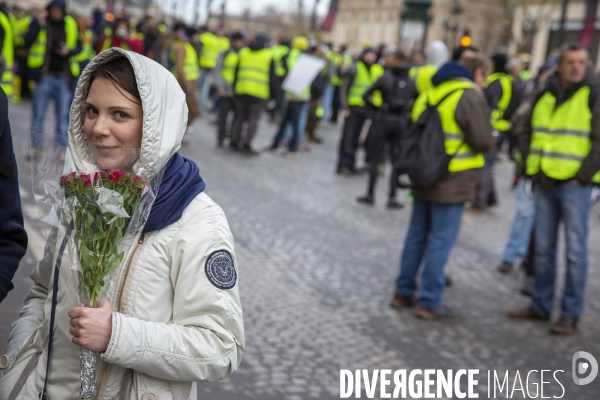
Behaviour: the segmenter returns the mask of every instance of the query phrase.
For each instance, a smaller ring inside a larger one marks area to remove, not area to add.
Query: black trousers
[[[338,163],[337,167],[338,171],[345,168],[355,172],[355,160],[357,149],[358,151],[360,134],[365,122],[369,117],[368,113],[365,110],[358,107],[352,107],[350,110],[350,115],[345,119],[341,138],[339,148]]]
[[[337,123],[339,113],[340,105],[340,86],[334,86],[334,92],[331,105],[331,113],[330,122],[335,123]]]
[[[386,148],[390,153],[405,134],[407,125],[405,117],[401,116],[385,116],[383,117],[374,119],[369,131],[365,144],[365,148],[370,160],[369,169],[368,194],[373,196],[378,176],[379,166],[385,162],[385,158]],[[389,193],[389,197],[395,197],[398,184],[396,170],[394,169],[391,175]]]
[[[255,97],[243,95],[234,99],[235,114],[232,127],[231,145],[237,145],[242,144],[246,146],[249,146],[257,131],[260,118],[264,105],[264,100]],[[245,137],[242,137],[242,131],[244,123],[247,123],[247,129]]]
[[[234,99],[231,97],[220,97],[220,105],[218,117],[218,133],[217,137],[218,143],[223,143],[224,139],[231,136],[230,128],[228,125],[228,118],[230,113],[233,114],[234,110]]]

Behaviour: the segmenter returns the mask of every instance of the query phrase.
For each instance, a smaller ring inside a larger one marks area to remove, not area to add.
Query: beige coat
[[[244,330],[237,282],[232,289],[219,289],[210,282],[206,274],[206,260],[214,251],[225,250],[230,253],[237,271],[233,237],[223,211],[206,194],[201,193],[187,206],[180,220],[160,230],[141,236],[127,267],[117,273],[114,287],[105,294],[113,309],[112,335],[107,350],[101,355],[102,363],[99,375],[99,399],[141,399],[146,400],[197,399],[194,381],[212,381],[225,378],[239,367],[244,349]],[[118,49],[110,49],[96,57],[81,76],[72,107],[69,131],[69,148],[78,171],[88,171],[94,168],[82,129],[82,113],[89,73],[99,64],[116,55],[125,54],[133,65],[142,99],[144,117],[142,151],[137,166],[143,168],[147,177],[163,166],[179,147],[186,127],[187,108],[184,95],[174,77],[160,65],[143,56]],[[20,317],[13,325],[8,348],[0,358],[0,400],[7,399],[21,373],[34,354],[40,354],[17,399],[35,399],[43,386],[46,364],[54,262],[53,249],[63,241],[61,235],[51,234],[42,259],[31,274],[34,284],[28,295]],[[69,256],[62,259],[51,365],[47,395],[53,400],[79,399],[79,348],[71,342],[68,311],[77,305]],[[124,392],[120,397],[121,385],[127,382]]]

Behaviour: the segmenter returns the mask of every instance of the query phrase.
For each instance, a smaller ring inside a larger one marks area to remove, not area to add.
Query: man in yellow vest
[[[50,99],[54,101],[56,113],[56,139],[59,145],[66,147],[67,143],[67,131],[71,96],[70,85],[72,78],[70,67],[69,58],[81,52],[82,46],[78,36],[78,29],[76,21],[70,16],[66,14],[66,5],[64,0],[52,0],[46,9],[38,14],[37,18],[32,21],[24,39],[24,47],[29,48],[28,65],[28,77],[35,88],[32,94],[33,106],[32,130],[35,136],[32,137],[32,156],[37,156],[42,144],[40,135],[43,133],[46,110]]]
[[[584,309],[584,297],[588,263],[588,222],[592,204],[591,197],[594,184],[600,184],[600,90],[586,74],[589,58],[587,50],[578,43],[567,43],[561,50],[556,74],[548,80],[545,87],[538,96],[519,136],[519,149],[526,175],[533,179],[535,195],[535,258],[534,262],[535,280],[533,297],[529,306],[521,310],[509,311],[508,315],[513,318],[550,320],[554,304],[559,228],[562,224],[565,228],[566,250],[566,269],[560,318],[550,326],[550,333],[568,335],[574,333]]]
[[[243,34],[239,32],[235,32],[231,37],[230,43],[231,47],[227,50],[221,53],[215,70],[216,74],[217,92],[219,96],[220,102],[218,121],[217,143],[220,148],[223,144],[225,138],[230,138],[230,127],[228,123],[229,114],[233,114],[234,108],[234,86],[235,72],[239,59],[239,52],[245,44],[245,39]]]
[[[234,83],[234,94],[235,114],[232,126],[232,136],[229,147],[234,151],[239,150],[248,155],[258,155],[259,153],[250,146],[258,128],[258,123],[264,107],[267,100],[273,98],[273,81],[275,74],[275,68],[271,51],[267,48],[268,40],[265,34],[258,34],[248,47],[243,48],[239,53],[239,59],[236,69]],[[242,137],[242,132],[244,124],[247,124],[246,134]]]
[[[426,64],[421,66],[411,68],[410,73],[410,77],[414,79],[417,90],[421,93],[428,87],[431,85],[431,79],[441,65],[448,61],[448,50],[446,45],[440,40],[437,40],[430,43],[426,51]]]
[[[272,152],[277,152],[281,143],[285,136],[289,124],[292,130],[292,135],[288,144],[288,151],[284,154],[289,157],[294,157],[297,153],[299,144],[304,132],[302,128],[306,126],[307,111],[311,93],[310,94],[310,84],[300,93],[285,92],[286,103],[284,107],[282,117],[270,148],[268,149]],[[292,41],[292,49],[287,56],[283,57],[283,64],[286,70],[286,75],[293,69],[302,54],[307,54],[309,47],[309,38],[302,36],[297,36]]]
[[[275,63],[276,73],[274,84],[275,94],[275,101],[276,99],[275,107],[270,110],[269,111],[271,122],[275,122],[277,116],[281,116],[284,103],[284,92],[281,86],[286,74],[286,68],[282,61],[285,56],[289,54],[291,47],[291,41],[287,39],[282,39],[280,44],[275,45],[270,48],[273,54],[273,59]]]
[[[371,48],[366,48],[359,59],[346,72],[344,83],[341,89],[340,100],[342,112],[345,119],[339,147],[339,152],[336,173],[344,175],[352,175],[356,173],[355,161],[355,157],[359,144],[359,140],[360,134],[365,123],[371,116],[371,110],[365,103],[362,98],[367,89],[385,72],[381,65],[376,63],[377,57],[375,49]]]
[[[169,52],[169,59],[172,66],[171,70],[180,85],[186,96],[186,102],[188,109],[188,117],[186,133],[193,131],[193,121],[201,114],[198,103],[197,93],[197,82],[199,75],[199,67],[197,61],[197,54],[195,48],[190,44],[189,37],[186,33],[186,24],[179,22],[174,25],[173,30],[175,37]]]
[[[333,125],[337,124],[340,104],[340,89],[343,83],[343,68],[352,64],[352,57],[347,53],[345,45],[341,45],[338,52],[330,51],[327,56],[332,65],[332,77],[330,82],[323,94],[323,116],[322,121],[330,121]]]
[[[420,297],[416,313],[417,317],[428,320],[451,319],[459,315],[443,303],[442,296],[446,281],[444,271],[449,256],[458,236],[465,203],[471,200],[484,162],[483,154],[493,148],[497,137],[490,123],[488,106],[480,88],[484,85],[489,66],[487,60],[481,54],[456,62],[449,62],[443,65],[433,77],[431,86],[417,98],[412,113],[412,120],[416,122],[429,105],[434,105],[439,115],[445,139],[446,154],[453,156],[448,167],[448,174],[428,188],[413,188],[414,203],[411,220],[400,262],[400,274],[396,282],[396,290],[390,305],[399,309],[414,306],[418,272],[423,264],[420,287]]]
[[[27,65],[28,49],[24,47],[24,37],[30,26],[32,18],[23,11],[15,8],[14,24],[13,27],[13,37],[15,49],[14,51],[16,68],[16,75],[14,78],[13,102],[18,103],[23,98],[30,98],[31,94],[29,89],[27,75]]]
[[[204,26],[200,28],[198,39],[199,40],[198,49],[200,72],[198,83],[200,94],[200,107],[205,110],[208,106],[208,98],[210,85],[211,83],[209,78],[212,76],[212,72],[216,66],[219,55],[221,51],[221,42],[218,36],[211,32],[207,26]]]

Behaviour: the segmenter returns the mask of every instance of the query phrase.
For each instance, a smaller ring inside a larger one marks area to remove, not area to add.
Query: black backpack
[[[436,104],[428,104],[426,110],[420,115],[418,119],[410,128],[407,134],[401,141],[394,151],[394,167],[397,169],[400,187],[427,188],[439,181],[448,173],[449,163],[456,153],[452,155],[447,154],[445,146],[445,135],[443,130],[440,116],[438,112],[438,106],[456,91],[452,91],[445,96]],[[410,184],[405,181],[406,174],[410,180]]]

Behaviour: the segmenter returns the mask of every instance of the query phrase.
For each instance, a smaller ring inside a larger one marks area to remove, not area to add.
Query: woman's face
[[[138,101],[135,97],[108,79],[95,79],[91,85],[85,105],[84,129],[90,148],[96,159],[96,163],[100,169],[120,169],[131,172],[131,168],[138,158],[142,140],[143,114],[142,106],[132,100]]]

